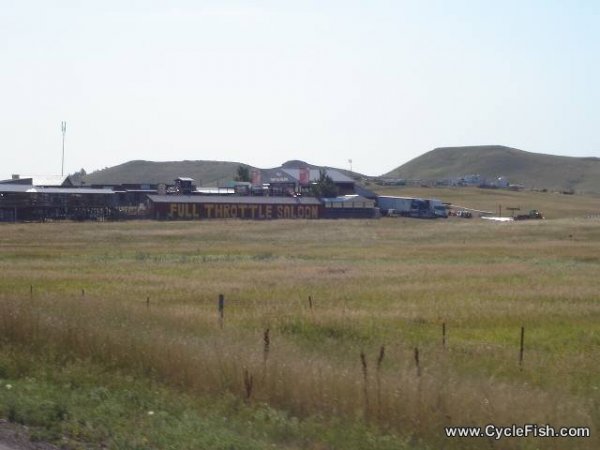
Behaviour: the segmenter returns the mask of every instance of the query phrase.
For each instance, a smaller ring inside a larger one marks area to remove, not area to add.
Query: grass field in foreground
[[[33,426],[35,436],[74,448],[90,443],[115,448],[557,448],[597,448],[600,413],[600,277],[600,221],[568,219],[514,223],[488,223],[478,220],[423,221],[406,219],[377,220],[159,223],[155,222],[1,225],[0,230],[0,415]],[[445,439],[444,425],[503,425],[533,423],[561,426],[582,425],[593,427],[590,439],[533,440]],[[222,330],[217,315],[217,295],[226,295]],[[524,365],[519,365],[520,326],[525,326]],[[264,332],[269,328],[269,347],[265,352]],[[442,346],[442,325],[446,324],[446,346]],[[383,359],[378,363],[381,346],[386,347]],[[415,362],[415,347],[419,352],[419,369]]]

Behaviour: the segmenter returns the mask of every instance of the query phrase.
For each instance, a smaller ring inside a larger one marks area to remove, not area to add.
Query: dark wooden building
[[[13,184],[0,184],[0,221],[23,221],[68,220],[101,220],[109,218],[117,218],[119,214],[115,194],[112,190],[104,189],[52,188],[34,187],[29,185]]]
[[[265,197],[239,196],[198,196],[176,195],[149,195],[149,217],[161,220],[191,220],[214,219],[241,219],[262,220],[285,219],[318,219],[322,217],[323,208],[321,202],[315,198]]]

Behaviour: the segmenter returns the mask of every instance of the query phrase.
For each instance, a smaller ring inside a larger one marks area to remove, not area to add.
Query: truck
[[[429,199],[405,197],[383,196],[377,196],[377,203],[382,215],[393,216],[411,217],[416,218],[448,218],[447,208],[444,203],[437,199]]]
[[[519,220],[544,219],[544,217],[538,210],[532,209],[534,210],[530,210],[528,214],[518,215],[514,217],[514,220]]]

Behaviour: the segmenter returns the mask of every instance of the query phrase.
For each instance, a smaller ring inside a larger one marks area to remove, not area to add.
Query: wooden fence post
[[[369,406],[368,383],[368,369],[366,357],[364,352],[360,352],[360,356],[362,368],[363,380],[363,385],[364,407],[365,411],[364,412],[365,419],[368,420],[369,418]]]
[[[446,324],[447,323],[443,322],[442,327],[442,342],[443,348],[446,348]]]
[[[243,372],[244,377],[245,397],[244,402],[249,403],[252,395],[253,385],[253,375],[249,372],[247,368],[244,368],[244,374]]]
[[[218,304],[219,318],[220,328],[222,329],[224,325],[224,296],[223,294],[219,294],[218,300]]]
[[[266,328],[263,335],[264,346],[263,349],[264,364],[266,365],[268,359],[270,347],[270,329]]]
[[[417,347],[415,347],[414,352],[414,356],[417,372],[417,376],[420,377],[421,375],[421,371],[419,355],[419,351]]]
[[[522,370],[523,366],[524,346],[524,337],[525,329],[523,325],[521,328],[520,340],[520,344],[519,361],[520,370]]]
[[[385,346],[381,345],[377,361],[376,369],[377,368],[376,374],[377,378],[376,377],[377,387],[377,399],[378,417],[381,418],[382,416],[382,411],[381,388],[381,371],[382,365],[385,355]]]

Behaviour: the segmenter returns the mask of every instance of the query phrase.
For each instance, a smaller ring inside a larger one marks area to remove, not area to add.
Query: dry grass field
[[[506,207],[521,208],[515,214],[525,214],[532,209],[540,210],[547,219],[568,218],[584,218],[591,215],[600,216],[600,194],[580,195],[567,195],[556,192],[518,191],[513,191],[501,189],[482,189],[474,187],[467,188],[445,187],[428,188],[409,186],[402,187],[378,187],[374,189],[381,195],[434,198],[460,206],[497,213],[501,205],[503,216],[510,216],[511,212]]]
[[[503,223],[455,219],[432,221],[406,219],[254,222],[228,221],[173,223],[156,222],[9,224],[0,226],[0,415],[41,429],[39,436],[73,449],[91,444],[119,448],[551,448],[597,448],[600,419],[600,220],[582,218],[598,204],[597,199],[560,196],[560,201],[577,205],[533,202],[531,206],[564,217],[552,220]],[[446,439],[445,425],[507,425],[528,423],[592,427],[591,439]],[[49,406],[50,413],[40,419],[26,406],[38,401]],[[520,327],[525,327],[523,362],[519,364]],[[225,295],[223,322],[218,319],[218,294]],[[479,197],[468,206],[486,208],[486,198]],[[128,420],[127,432],[118,423]],[[565,217],[571,209],[575,218]]]

